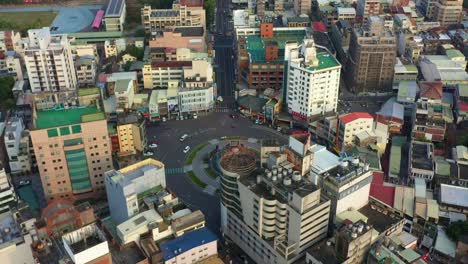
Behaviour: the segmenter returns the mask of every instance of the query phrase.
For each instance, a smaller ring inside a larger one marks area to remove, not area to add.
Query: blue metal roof
[[[205,227],[198,229],[185,234],[170,241],[161,244],[161,250],[163,254],[163,261],[166,261],[175,257],[183,253],[201,245],[209,243],[218,239],[215,234]]]

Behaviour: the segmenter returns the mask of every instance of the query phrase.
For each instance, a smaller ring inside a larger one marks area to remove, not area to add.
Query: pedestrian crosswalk
[[[213,110],[216,112],[230,112],[231,110],[232,109],[224,108],[217,108]]]
[[[166,174],[179,174],[184,173],[184,168],[166,168],[165,171]]]

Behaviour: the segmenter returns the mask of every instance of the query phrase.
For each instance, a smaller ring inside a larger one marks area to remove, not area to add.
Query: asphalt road
[[[185,163],[186,154],[183,153],[183,148],[188,145],[193,148],[212,139],[218,139],[223,136],[240,136],[261,139],[278,139],[281,143],[287,144],[287,136],[280,136],[275,130],[260,126],[254,125],[252,121],[245,118],[233,119],[229,117],[229,113],[220,112],[218,113],[211,113],[206,116],[200,116],[196,119],[177,121],[169,121],[161,123],[150,124],[147,128],[148,142],[157,141],[159,146],[155,151],[155,159],[159,160],[165,164],[166,168],[179,168],[184,167]],[[210,195],[204,192],[192,183],[188,177],[183,173],[176,174],[166,174],[166,183],[169,190],[174,193],[193,210],[200,209],[205,215],[207,219],[207,226],[213,231],[219,234],[220,226],[220,210],[219,197]],[[178,139],[184,134],[188,134],[189,138],[182,142]]]
[[[216,76],[216,80],[218,91],[218,95],[225,97],[234,95],[234,90],[235,86],[234,79],[235,56],[234,49],[234,41],[232,29],[232,24],[228,15],[230,11],[229,6],[230,1],[222,0],[217,0],[216,25],[215,43],[214,46],[215,50]]]

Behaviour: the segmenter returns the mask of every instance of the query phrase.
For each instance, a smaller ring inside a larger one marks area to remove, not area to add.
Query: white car
[[[188,153],[190,150],[190,146],[186,146],[183,151],[183,153]]]
[[[166,122],[167,121],[166,117],[163,117],[162,120],[162,122]]]
[[[182,142],[189,136],[187,134],[183,134],[179,140],[181,142]]]
[[[153,156],[154,153],[150,151],[146,151],[148,152],[144,152],[143,156],[146,157]]]
[[[29,185],[30,183],[30,181],[28,180],[21,180],[19,184],[21,186]]]
[[[193,114],[193,119],[197,119],[197,117],[198,119],[197,114]]]
[[[149,148],[152,148],[153,149],[158,147],[158,145],[154,143],[152,144],[151,145],[150,143]]]

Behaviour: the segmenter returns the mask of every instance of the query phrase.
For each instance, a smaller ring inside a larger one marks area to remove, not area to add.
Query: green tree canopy
[[[213,23],[215,14],[216,0],[204,0],[204,7],[206,14],[206,19],[207,27],[211,26]]]
[[[461,236],[464,235],[468,235],[468,221],[459,221],[455,222],[450,225],[447,230],[447,234],[452,240],[457,241],[458,241]]]
[[[15,102],[12,89],[15,83],[15,81],[13,77],[7,76],[9,77],[6,77],[0,78],[0,107],[5,109],[9,109],[15,106]]]

